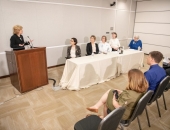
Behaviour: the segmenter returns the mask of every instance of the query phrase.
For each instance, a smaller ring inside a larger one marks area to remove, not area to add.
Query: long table
[[[70,59],[66,60],[66,64],[65,65],[63,74],[59,84],[60,85],[62,89],[77,90],[79,90],[83,88],[87,88],[95,84],[104,82],[116,77],[120,75],[120,73],[127,73],[130,69],[134,68],[138,68],[142,66],[143,64],[144,53],[142,51],[138,51],[129,49],[128,50],[124,50],[124,54],[120,54],[117,52],[111,52],[107,54],[99,54],[92,56],[85,56],[83,57]]]

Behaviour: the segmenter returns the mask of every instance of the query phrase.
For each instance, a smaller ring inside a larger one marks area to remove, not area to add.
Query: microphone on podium
[[[29,36],[27,36],[30,41],[30,42],[32,45],[30,45],[32,49],[33,47],[33,45],[32,41]]]

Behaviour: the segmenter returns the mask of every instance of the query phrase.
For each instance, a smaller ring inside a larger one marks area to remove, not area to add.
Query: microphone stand
[[[30,45],[32,49],[33,47],[34,49],[32,41],[29,37],[30,36],[26,36],[29,38],[30,42],[32,45]]]

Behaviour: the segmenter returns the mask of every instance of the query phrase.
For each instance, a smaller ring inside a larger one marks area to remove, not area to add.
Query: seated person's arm
[[[99,46],[99,52],[102,53],[103,51],[102,44],[100,42],[98,46]]]
[[[69,53],[70,50],[68,46],[67,51],[67,58],[70,58],[70,51]]]
[[[112,50],[111,46],[109,46],[109,52],[113,51]]]
[[[119,39],[118,42],[118,48],[121,46],[120,43]]]
[[[115,95],[114,93],[113,100],[113,106],[116,108],[122,107],[121,106],[117,101],[115,97]]]
[[[133,41],[132,39],[128,47],[131,48],[132,48],[131,45],[132,47]]]
[[[87,55],[91,55],[92,52],[90,52],[88,44],[86,46],[86,51]]]
[[[97,43],[96,45],[96,54],[100,53],[99,52],[99,48]]]
[[[79,46],[78,47],[78,52],[77,57],[81,57],[81,50]]]
[[[140,39],[140,45],[142,51],[142,41]]]
[[[150,83],[151,77],[149,73],[145,72],[144,75],[146,79],[148,82],[149,87],[148,90],[150,90]]]

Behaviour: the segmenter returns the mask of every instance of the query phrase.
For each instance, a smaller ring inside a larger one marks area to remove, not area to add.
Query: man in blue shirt
[[[163,56],[161,52],[157,51],[154,51],[150,52],[148,57],[147,60],[147,64],[151,66],[150,67],[149,70],[144,73],[145,76],[148,82],[149,86],[148,90],[152,90],[155,91],[161,81],[166,77],[166,73],[165,70],[158,65],[163,58]]]
[[[132,49],[138,50],[142,50],[142,43],[140,39],[139,41],[139,36],[134,36],[134,37],[133,41],[132,39],[129,45],[129,48]]]

